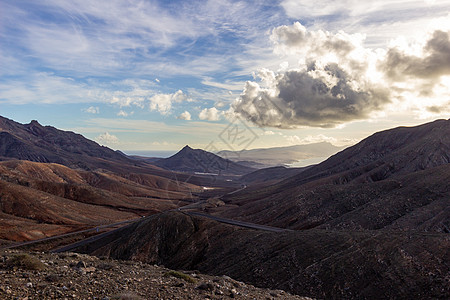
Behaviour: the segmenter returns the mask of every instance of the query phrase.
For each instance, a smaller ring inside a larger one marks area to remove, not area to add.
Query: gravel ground
[[[0,255],[0,299],[19,299],[23,300],[40,299],[100,299],[104,300],[113,299],[206,299],[311,299],[289,294],[284,291],[263,289],[234,280],[227,276],[220,277],[205,275],[190,271],[174,271],[166,268],[133,261],[120,261],[100,258],[74,253],[51,254],[47,253],[27,253],[15,251],[2,251]]]

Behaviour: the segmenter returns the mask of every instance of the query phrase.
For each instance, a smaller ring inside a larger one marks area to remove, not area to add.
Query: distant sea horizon
[[[166,158],[171,156],[178,152],[178,151],[175,150],[171,151],[157,151],[147,150],[139,151],[141,150],[133,151],[129,150],[131,151],[122,151],[126,154],[131,156],[132,155],[142,156],[147,157],[153,157]]]

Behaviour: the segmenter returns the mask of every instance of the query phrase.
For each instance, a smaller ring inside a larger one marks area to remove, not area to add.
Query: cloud
[[[283,135],[284,138],[290,143],[294,145],[300,145],[317,143],[326,142],[330,143],[336,146],[342,146],[354,144],[360,140],[354,139],[347,139],[349,138],[340,139],[333,137],[328,136],[321,134],[317,134],[319,135],[310,135],[303,137],[302,138],[296,135]]]
[[[183,120],[191,120],[191,115],[188,111],[184,111],[184,112],[180,114],[177,118]]]
[[[415,36],[424,30],[427,31],[427,27],[432,19],[440,17],[444,17],[448,15],[449,0],[431,1],[427,0],[419,1],[398,0],[394,1],[390,0],[372,0],[370,3],[362,1],[346,0],[339,1],[325,0],[318,1],[300,0],[282,0],[280,4],[288,16],[296,20],[303,20],[315,28],[321,28],[332,30],[338,28],[347,32],[357,32],[370,33],[366,44],[374,47],[386,47],[386,42],[401,35],[408,36]]]
[[[286,65],[277,72],[262,68],[256,75],[261,81],[247,81],[241,96],[231,105],[234,112],[261,127],[294,128],[305,126],[327,128],[355,120],[366,119],[391,105],[395,105],[409,97],[408,102],[412,105],[406,110],[427,111],[439,111],[427,109],[419,100],[428,102],[428,108],[432,104],[440,104],[437,95],[445,95],[448,85],[442,81],[443,75],[450,75],[450,32],[435,31],[427,41],[420,52],[421,56],[414,56],[398,47],[394,46],[387,50],[366,48],[364,44],[365,36],[360,34],[348,34],[342,31],[335,33],[320,30],[311,32],[299,23],[288,26],[280,26],[273,29],[270,38],[274,45],[274,52],[282,56],[298,58],[298,65],[290,68]]]
[[[214,107],[210,108],[205,108],[199,113],[199,117],[201,120],[216,121],[220,120],[221,116],[221,113]]]
[[[130,116],[134,114],[134,111],[133,111],[129,113],[123,110],[120,110],[117,114],[117,116],[125,117]]]
[[[263,132],[262,135],[266,135],[270,136],[271,135],[275,135],[276,133],[272,131],[268,130],[267,130]]]
[[[153,88],[154,82],[143,80],[138,81],[130,80],[125,80],[116,84],[116,91],[108,92],[102,96],[109,102],[120,106],[121,107],[126,107],[135,106],[143,109],[147,107],[152,111],[157,111],[162,114],[165,115],[170,113],[174,103],[180,103],[184,101],[193,101],[189,97],[180,90],[179,90],[174,93],[156,93]]]
[[[119,139],[114,135],[112,135],[107,132],[104,133],[100,135],[95,138],[100,144],[105,145],[117,144],[119,143]]]
[[[407,53],[397,47],[391,48],[387,51],[386,59],[380,63],[380,67],[384,70],[389,79],[396,81],[403,81],[409,78],[417,78],[431,80],[435,80],[444,75],[450,75],[450,31],[446,32],[439,30],[435,30],[430,38],[423,47],[418,55],[412,55]]]
[[[56,103],[60,104],[69,103],[103,102],[98,96],[101,94],[95,88],[91,88],[85,84],[77,82],[68,77],[57,76],[51,73],[39,72],[34,73],[30,72],[26,77],[19,79],[5,77],[0,84],[0,101],[15,104],[38,103],[45,103],[49,104]]]
[[[150,103],[150,110],[156,110],[160,112],[162,114],[168,114],[172,107],[173,102],[174,103],[179,103],[183,101],[190,101],[190,99],[180,90],[178,90],[178,91],[172,94],[158,94],[154,95],[149,99]]]
[[[84,112],[94,114],[99,114],[100,112],[99,107],[95,107],[91,106],[86,109],[83,109]]]

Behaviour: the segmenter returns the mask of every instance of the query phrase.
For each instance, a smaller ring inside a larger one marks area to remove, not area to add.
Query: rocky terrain
[[[93,255],[130,260],[162,265],[175,269],[198,270],[204,273],[218,275],[225,274],[239,280],[259,286],[288,291],[294,294],[323,299],[362,299],[424,298],[447,299],[450,295],[448,274],[450,274],[449,257],[450,238],[448,234],[430,233],[400,232],[324,230],[315,229],[295,231],[275,232],[247,229],[221,223],[201,217],[192,216],[179,212],[165,212],[127,226],[102,239],[82,246],[75,251]]]
[[[325,228],[358,230],[367,229],[386,229],[449,232],[450,223],[450,185],[450,120],[440,120],[415,127],[402,127],[377,133],[331,157],[322,163],[304,170],[296,175],[275,184],[263,186],[259,185],[249,187],[237,193],[226,195],[221,198],[231,209],[219,211],[221,216],[292,229]]]
[[[94,171],[76,170],[57,164],[13,160],[0,163],[0,239],[19,241],[35,239],[100,225],[136,218],[185,205],[194,198],[190,192],[203,190],[197,186],[148,174],[131,173],[121,176],[117,174],[103,170]]]
[[[30,273],[7,251],[2,264],[2,283],[0,292],[12,296],[17,290],[18,299],[43,294],[47,297],[117,297],[159,297],[165,298],[182,291],[179,297],[219,298],[238,297],[288,298],[280,292],[252,296],[250,290],[232,290],[232,283],[221,283],[208,275],[225,276],[260,287],[286,291],[293,294],[317,298],[362,299],[396,298],[450,299],[449,281],[450,215],[450,120],[441,120],[413,127],[401,127],[377,133],[316,165],[301,169],[271,168],[245,174],[249,169],[218,158],[211,153],[187,147],[158,167],[145,160],[132,159],[92,142],[85,142],[82,137],[33,122],[24,125],[0,118],[0,130],[4,143],[0,145],[0,167],[0,227],[1,238],[17,241],[42,237],[121,220],[134,219],[134,222],[77,244],[76,251],[98,257],[70,254],[66,256],[35,254],[49,266]],[[155,264],[184,272],[179,273],[164,269],[155,278],[141,270],[135,275],[137,266],[150,266]],[[111,263],[113,259],[125,260],[129,263],[118,263],[118,273],[107,273],[101,262]],[[197,176],[191,172],[221,172],[227,168],[233,171],[224,178],[209,175]],[[45,246],[80,240],[84,233],[79,236],[53,240]],[[57,163],[48,160],[55,151],[68,160]],[[156,289],[148,285],[147,277],[162,283]],[[254,224],[246,227],[230,219],[247,221]],[[102,294],[72,295],[76,290]],[[87,285],[88,277],[91,283],[103,279],[101,286]],[[141,288],[128,274],[145,283]],[[211,158],[216,162],[215,169],[203,168],[211,165]],[[279,227],[275,230],[255,224],[263,224]],[[56,276],[49,273],[49,267],[57,272]],[[65,282],[64,276],[77,279]],[[114,276],[111,282],[103,274]],[[86,290],[77,282],[86,282]],[[73,139],[75,147],[67,147]],[[58,258],[65,262],[53,263]]]
[[[146,263],[114,260],[105,258],[100,258],[74,253],[51,254],[37,253],[23,253],[12,251],[5,251],[1,253],[0,270],[0,299],[7,299],[98,299],[102,300],[111,299],[135,300],[142,299],[275,299],[289,299],[308,300],[309,298],[291,295],[285,291],[262,289],[234,280],[227,276],[212,276],[201,274],[195,271],[176,271]]]
[[[119,151],[114,151],[85,138],[81,135],[72,132],[60,130],[50,126],[43,126],[36,121],[24,125],[0,116],[0,245],[9,241],[20,241],[38,239],[96,226],[138,218],[142,216],[177,208],[199,199],[196,193],[202,193],[204,187],[228,187],[236,184],[208,176],[199,176],[164,170],[147,162],[130,158]]]

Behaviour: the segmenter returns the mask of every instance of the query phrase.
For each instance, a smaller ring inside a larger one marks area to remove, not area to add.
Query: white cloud
[[[358,139],[338,138],[332,137],[321,134],[316,134],[318,135],[308,135],[304,137],[300,137],[297,135],[283,135],[283,136],[290,144],[295,145],[299,145],[310,144],[314,143],[327,142],[332,144],[336,146],[341,146],[352,145],[359,141]]]
[[[104,133],[100,135],[95,138],[100,144],[105,145],[117,144],[119,143],[119,139],[114,135],[110,134],[107,132]]]
[[[423,45],[416,50],[420,55],[411,55],[395,46],[385,50],[380,49],[374,50],[364,47],[364,36],[359,34],[348,34],[344,32],[332,33],[325,31],[312,31],[297,22],[290,26],[280,26],[272,30],[271,39],[274,44],[274,51],[280,55],[297,58],[299,65],[276,73],[267,69],[261,69],[257,75],[262,82],[247,82],[241,96],[231,105],[235,112],[239,115],[259,126],[265,126],[283,128],[297,128],[301,126],[322,127],[334,127],[353,120],[367,119],[376,112],[388,109],[399,109],[398,103],[406,99],[409,106],[406,110],[420,116],[424,110],[431,113],[444,105],[445,91],[449,89],[441,88],[445,83],[444,76],[450,74],[450,32],[436,31],[430,34]],[[421,101],[427,105],[418,105]]]
[[[149,99],[150,103],[150,110],[156,110],[160,112],[162,114],[166,114],[170,112],[173,103],[179,103],[183,101],[190,101],[190,99],[180,90],[178,90],[178,91],[172,94],[158,94],[154,95]]]
[[[188,111],[184,111],[184,112],[180,114],[177,118],[183,120],[191,120],[191,115]]]
[[[267,131],[264,131],[262,135],[267,135],[268,136],[277,134],[274,132],[269,130],[265,130]]]
[[[314,20],[313,28],[316,29],[320,28],[330,30],[338,29],[353,33],[356,32],[361,32],[369,35],[367,43],[374,47],[385,47],[387,41],[400,35],[409,36],[416,36],[423,31],[432,19],[448,15],[450,2],[449,0],[432,1],[396,0],[377,0],[367,1],[345,0],[340,1],[324,0],[320,1],[296,0],[284,0],[280,3],[286,14],[290,17],[297,20]]]
[[[100,112],[99,107],[89,106],[91,107],[86,108],[88,109],[83,109],[84,112],[94,114],[99,114]]]
[[[117,116],[125,117],[130,116],[134,114],[134,111],[129,112],[129,113],[123,110],[120,110],[117,114]]]
[[[216,121],[220,120],[221,116],[221,113],[214,107],[210,108],[205,108],[199,113],[199,117],[201,120]]]

